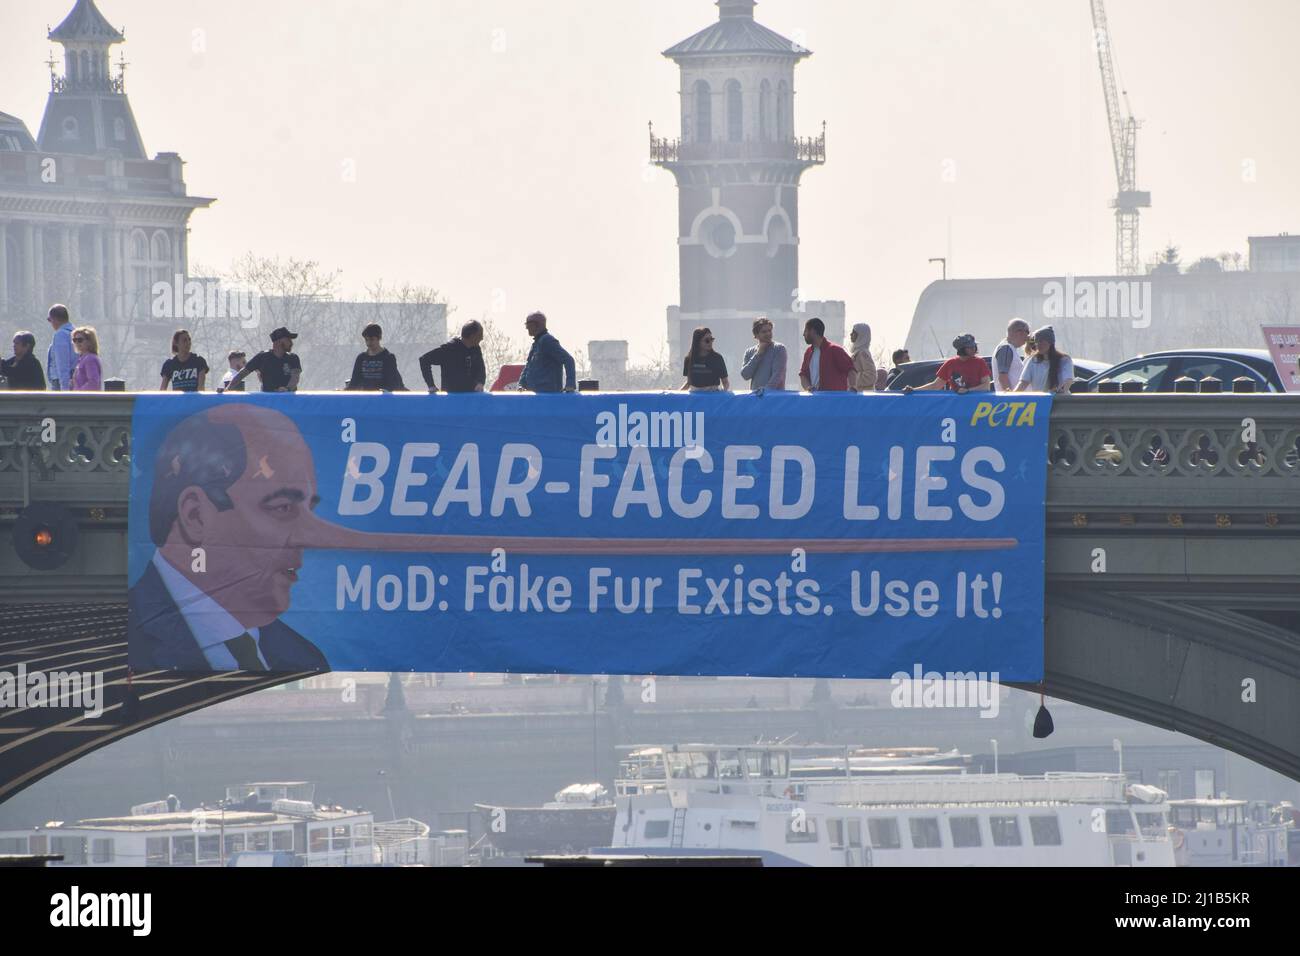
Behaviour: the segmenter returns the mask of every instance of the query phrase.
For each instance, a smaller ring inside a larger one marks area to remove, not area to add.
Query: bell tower
[[[124,34],[109,23],[92,0],[77,0],[69,15],[47,35],[64,48],[64,75],[56,75],[51,61],[51,91],[38,137],[41,150],[93,155],[115,148],[127,159],[144,159],[146,155],[137,125],[125,93],[124,63],[114,74],[110,60],[110,48],[125,41]]]
[[[755,317],[765,314],[775,322],[777,339],[798,346],[803,320],[819,314],[837,342],[843,335],[843,303],[803,303],[798,288],[798,188],[805,169],[825,163],[825,128],[814,139],[795,136],[794,69],[811,52],[754,20],[755,0],[715,0],[720,13],[717,22],[663,52],[680,67],[680,138],[659,138],[650,130],[651,161],[674,174],[678,189],[679,305],[668,309],[668,338],[672,362],[679,365],[689,345],[692,328],[709,325],[730,368],[752,341],[750,327]],[[739,380],[737,363],[731,377]]]

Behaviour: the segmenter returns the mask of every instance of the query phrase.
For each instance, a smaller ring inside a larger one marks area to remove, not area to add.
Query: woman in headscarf
[[[861,393],[871,393],[876,390],[877,382],[876,367],[870,351],[871,331],[867,323],[856,323],[850,333],[851,353],[854,369],[854,373],[850,383],[851,390]]]

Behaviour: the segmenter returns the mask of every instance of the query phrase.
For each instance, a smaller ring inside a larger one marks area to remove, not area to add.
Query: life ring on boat
[[[788,786],[783,793],[785,798],[793,800],[795,796],[794,790],[792,786]]]
[[[1175,827],[1170,827],[1172,844],[1175,851],[1182,849],[1185,843],[1185,835],[1183,831]]]

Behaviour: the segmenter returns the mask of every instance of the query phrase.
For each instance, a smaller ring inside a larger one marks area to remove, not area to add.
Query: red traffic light
[[[53,541],[53,534],[46,528],[40,528],[35,533],[33,537],[34,544],[39,548],[43,549],[48,547]]]

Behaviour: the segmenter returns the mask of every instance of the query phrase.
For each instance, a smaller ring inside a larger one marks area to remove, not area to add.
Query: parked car
[[[899,366],[896,374],[889,380],[888,391],[900,391],[907,386],[918,387],[934,380],[937,370],[942,364],[942,360],[920,360]],[[1100,371],[1109,367],[1108,362],[1078,358],[1073,358],[1076,380],[1070,391],[1078,391],[1080,383],[1089,380]],[[981,355],[985,365],[991,369],[991,357]]]
[[[1223,391],[1231,391],[1233,380],[1244,376],[1254,383],[1256,392],[1285,392],[1285,387],[1267,349],[1186,349],[1157,352],[1133,358],[1101,371],[1076,391],[1096,392],[1102,382],[1140,382],[1144,392],[1174,392],[1176,380],[1183,377],[1199,380],[1208,377],[1221,380]]]

